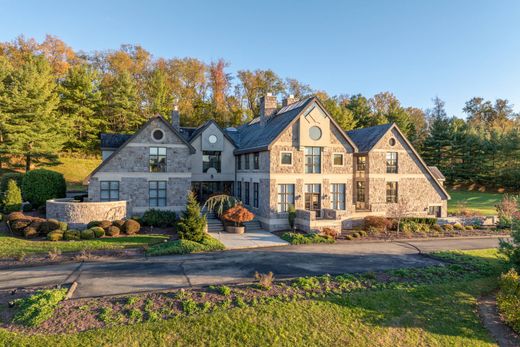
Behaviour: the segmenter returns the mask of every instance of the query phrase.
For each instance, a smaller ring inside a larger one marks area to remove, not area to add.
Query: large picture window
[[[341,210],[345,210],[345,184],[333,184],[331,185],[332,205],[332,209]]]
[[[321,173],[321,156],[322,148],[320,147],[305,147],[305,173]]]
[[[258,208],[259,206],[259,183],[253,183],[253,207]]]
[[[206,171],[210,168],[214,168],[219,174],[221,171],[221,152],[219,151],[203,151],[203,172],[208,172]]]
[[[150,147],[149,152],[149,168],[150,172],[166,172],[166,148],[164,147]]]
[[[103,201],[118,201],[119,199],[119,182],[117,181],[101,181],[100,184],[100,200]]]
[[[244,204],[246,205],[250,205],[250,184],[249,182],[245,182],[244,191]]]
[[[356,184],[356,201],[359,202],[365,202],[365,182],[363,181],[357,181]]]
[[[149,207],[163,207],[167,205],[166,200],[167,202],[167,181],[149,181]]]
[[[398,171],[398,156],[397,152],[387,152],[386,155],[386,161],[387,169],[387,173],[397,173]]]
[[[289,208],[290,205],[294,205],[294,197],[295,185],[293,184],[282,184],[278,185],[278,212],[287,212]]]
[[[387,182],[386,185],[386,199],[387,203],[397,203],[398,201],[398,183],[396,182]]]

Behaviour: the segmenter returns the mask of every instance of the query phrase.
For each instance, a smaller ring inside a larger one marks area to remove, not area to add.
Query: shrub
[[[58,225],[59,223],[59,228],[57,229],[64,231],[68,230],[68,224],[65,222],[59,222]]]
[[[402,222],[413,222],[419,224],[425,224],[431,227],[437,223],[437,219],[432,217],[406,217],[401,219]]]
[[[175,212],[171,211],[164,211],[156,209],[150,209],[145,212],[141,218],[142,224],[155,227],[165,227],[174,226],[177,220],[177,216]]]
[[[47,235],[47,239],[50,241],[59,241],[63,239],[63,232],[59,230],[54,230],[56,231],[49,232]]]
[[[357,238],[361,235],[357,232],[354,232],[350,235],[354,238]]]
[[[460,223],[456,222],[458,223],[453,224],[453,228],[456,230],[462,231],[463,229],[464,231],[464,226]]]
[[[13,232],[21,234],[23,230],[24,229],[29,226],[32,222],[32,220],[30,219],[19,219],[12,222],[10,224],[11,228],[13,231]]]
[[[238,226],[243,226],[243,223],[253,220],[255,216],[254,214],[240,204],[239,204],[225,211],[222,217],[224,220],[229,221],[235,223],[235,226],[240,227]]]
[[[512,224],[513,214],[518,211],[518,197],[506,194],[505,194],[501,202],[496,206],[497,212],[499,218],[498,227],[501,228],[511,228]]]
[[[24,229],[23,230],[23,234],[25,238],[32,238],[38,236],[38,229],[31,226],[29,226]]]
[[[499,283],[500,285],[500,289],[497,295],[497,304],[501,314],[505,321],[509,325],[518,333],[520,333],[520,277],[514,269],[511,269],[508,273],[502,274]]]
[[[13,322],[23,325],[33,327],[37,326],[49,319],[53,314],[60,301],[64,300],[67,292],[66,287],[61,289],[41,290],[27,298],[17,300],[15,303],[16,307],[16,313],[13,319]]]
[[[91,240],[95,238],[95,235],[93,230],[91,229],[85,229],[80,232],[80,238],[83,240]]]
[[[339,236],[340,232],[335,229],[331,228],[322,228],[324,229],[320,232],[324,235],[332,238],[335,239]]]
[[[432,230],[437,232],[440,233],[444,230],[443,229],[442,226],[438,224],[434,224],[431,228]]]
[[[66,183],[62,174],[57,172],[43,169],[36,169],[26,173],[22,181],[22,194],[26,200],[30,202],[35,207],[43,206],[48,199],[62,198],[66,196]]]
[[[411,234],[419,229],[419,224],[418,224],[414,221],[403,221],[405,222],[401,222],[400,229],[404,234]]]
[[[105,236],[105,230],[103,228],[97,227],[93,227],[89,229],[94,232],[95,237],[98,238]]]
[[[182,216],[177,223],[177,227],[179,238],[197,242],[200,242],[204,239],[205,235],[206,220],[205,216],[201,216],[200,207],[198,203],[195,198],[194,192],[189,192],[188,194],[186,211],[184,211]]]
[[[15,181],[11,179],[8,182],[7,189],[2,199],[2,203],[4,212],[9,213],[21,210],[22,204],[22,197],[20,188],[17,185]]]
[[[24,175],[23,173],[13,172],[9,172],[11,173],[5,173],[0,179],[0,194],[7,191],[8,189],[8,183],[10,180],[14,180],[17,186],[21,189],[22,185],[22,182]]]
[[[27,215],[26,217],[22,212],[11,212],[7,217],[7,221],[12,222],[19,219],[27,219]]]
[[[508,241],[501,238],[499,251],[504,254],[508,257],[509,262],[518,270],[520,270],[520,212],[516,212],[513,216],[512,222],[511,241]]]
[[[447,224],[443,225],[444,230],[447,231],[453,231],[454,229],[453,225],[451,224]]]
[[[71,229],[64,232],[63,236],[64,240],[70,241],[74,240],[76,241],[81,239],[81,233],[79,230],[75,230]]]
[[[99,222],[98,226],[104,229],[105,229],[106,232],[108,228],[112,226],[112,222],[108,220],[104,220]]]
[[[368,235],[366,231],[362,230],[361,230],[359,232],[358,230],[358,234],[361,236],[359,237],[366,237]]]
[[[117,227],[121,229],[122,229],[122,228],[125,223],[125,221],[123,220],[116,220],[112,222],[112,225]]]
[[[294,205],[292,204],[290,204],[288,208],[288,220],[291,230],[294,230],[295,228],[296,210]]]
[[[474,230],[473,226],[469,225],[467,226],[465,226],[465,230],[471,231]]]
[[[29,212],[33,210],[34,209],[32,205],[28,202],[24,203],[22,203],[22,211],[25,212]]]
[[[121,228],[121,230],[128,235],[133,235],[139,233],[141,227],[139,223],[137,221],[130,219],[124,223],[122,230]]]
[[[40,228],[40,232],[45,235],[55,230],[61,230],[59,221],[55,219],[48,219],[44,222],[43,222]]]
[[[109,226],[105,231],[106,235],[109,236],[113,237],[118,236],[120,235],[121,231],[118,227],[114,226]]]
[[[392,221],[384,217],[376,216],[368,216],[364,218],[364,223],[365,229],[374,228],[380,231],[386,230],[387,229],[391,227],[392,223]]]
[[[351,235],[346,235],[345,238],[347,240],[354,240],[354,237]]]
[[[287,232],[282,234],[281,238],[294,245],[303,244],[327,243],[334,243],[335,241],[333,238],[326,236],[313,233],[308,234],[304,234],[289,232]]]
[[[259,287],[265,290],[269,290],[272,286],[274,280],[274,276],[273,272],[270,272],[266,274],[262,274],[257,272],[255,274],[255,278],[259,283],[258,282]]]
[[[101,223],[100,221],[92,221],[88,223],[86,228],[89,229],[90,229],[94,227],[99,227]]]

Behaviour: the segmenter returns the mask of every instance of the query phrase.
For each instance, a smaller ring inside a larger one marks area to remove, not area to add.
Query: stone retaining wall
[[[127,201],[96,202],[76,202],[72,199],[66,198],[64,199],[47,200],[46,205],[46,217],[59,220],[67,223],[72,227],[83,227],[91,221],[98,220],[108,220],[112,221],[127,218]]]

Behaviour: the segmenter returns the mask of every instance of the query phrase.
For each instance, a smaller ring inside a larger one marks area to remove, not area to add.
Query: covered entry
[[[196,194],[197,199],[200,203],[204,203],[210,196],[217,194],[224,194],[233,195],[233,181],[203,181],[201,182],[192,182],[192,191]]]

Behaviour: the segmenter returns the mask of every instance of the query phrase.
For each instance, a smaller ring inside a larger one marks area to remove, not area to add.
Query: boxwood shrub
[[[61,198],[66,197],[66,183],[62,174],[57,172],[44,169],[36,169],[25,174],[22,181],[22,197],[31,203],[33,207],[37,208],[45,205],[46,201],[50,199]]]

